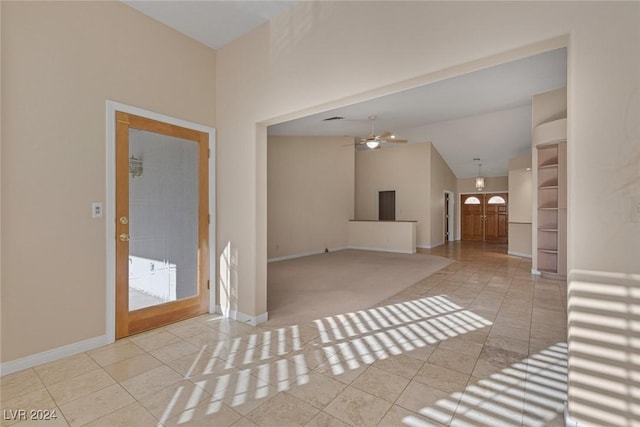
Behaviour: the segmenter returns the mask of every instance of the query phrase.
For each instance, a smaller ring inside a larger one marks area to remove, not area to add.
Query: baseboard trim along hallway
[[[31,355],[0,364],[0,376],[4,376],[16,372],[43,364],[51,362],[70,356],[91,350],[115,342],[106,335],[96,337],[92,338]]]

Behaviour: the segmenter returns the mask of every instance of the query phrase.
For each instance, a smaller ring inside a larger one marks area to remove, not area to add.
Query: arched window
[[[500,196],[493,196],[488,200],[488,204],[505,204],[506,202],[504,198]]]
[[[480,199],[474,196],[470,196],[472,197],[468,197],[465,201],[464,204],[469,205],[477,205],[481,204]]]

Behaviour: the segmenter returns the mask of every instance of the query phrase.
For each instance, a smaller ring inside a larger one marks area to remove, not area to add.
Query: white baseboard
[[[532,268],[531,273],[533,275],[541,276],[541,272],[539,270],[535,269]]]
[[[215,307],[215,312],[222,315],[237,321],[248,324],[252,326],[256,326],[267,321],[268,319],[268,313],[266,312],[260,315],[256,316],[250,316],[236,310],[228,309],[223,310],[221,306],[217,305]]]
[[[375,248],[362,247],[350,246],[349,249],[358,250],[374,251],[383,252],[400,253],[409,254],[413,254],[417,252],[413,251],[406,251],[393,249]]]
[[[565,427],[582,427],[582,425],[575,420],[569,415],[567,403],[565,401],[564,408],[564,419]]]
[[[268,263],[286,260],[298,258],[325,253],[324,248],[319,250],[311,251],[307,252],[288,255],[279,257],[271,258],[267,260]],[[349,247],[338,247],[336,248],[329,248],[329,252],[333,252],[342,250],[349,249]]]
[[[352,246],[347,246],[345,247],[340,247],[329,249],[329,252],[333,252],[350,249],[357,250],[377,251],[382,252],[413,254],[416,252],[389,249],[375,248]],[[325,253],[324,249],[320,250],[307,252],[288,255],[280,257],[270,258],[266,261],[269,263],[293,259]],[[442,245],[443,243],[431,246],[429,245],[417,245],[416,248],[430,249]]]
[[[97,348],[114,342],[106,335],[100,336],[81,341],[28,356],[0,364],[0,376],[2,376],[40,365],[58,360],[70,356]]]
[[[515,251],[508,251],[508,255],[510,255],[527,258],[531,259],[533,255],[529,254]]]
[[[431,249],[444,245],[444,242],[442,242],[437,244],[431,245],[416,245],[416,248],[427,249]]]

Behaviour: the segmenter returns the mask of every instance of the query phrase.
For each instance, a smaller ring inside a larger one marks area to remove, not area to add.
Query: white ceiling
[[[509,159],[529,152],[531,139],[531,95],[566,86],[566,49],[560,49],[421,87],[268,127],[269,135],[308,135],[365,137],[371,129],[367,116],[376,115],[375,132],[393,131],[401,138],[409,139],[409,143],[431,141],[458,178],[474,177],[478,171],[476,157],[481,159],[483,176],[507,176]],[[190,0],[123,0],[126,4],[184,34],[214,49],[219,48],[293,7],[298,1]],[[345,120],[325,122],[321,120],[334,116],[343,116]]]
[[[162,23],[214,49],[218,49],[294,6],[299,1],[281,1],[261,0],[257,1],[243,0],[226,1],[222,0],[201,0],[197,1],[183,0],[121,0],[126,4]]]

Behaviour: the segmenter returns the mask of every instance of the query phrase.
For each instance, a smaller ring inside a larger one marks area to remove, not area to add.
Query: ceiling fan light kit
[[[380,143],[380,142],[374,139],[372,140],[367,140],[366,142],[366,146],[370,149],[375,149],[379,147]]]
[[[397,139],[395,134],[391,132],[385,132],[380,135],[376,135],[374,129],[374,123],[377,117],[376,115],[372,115],[368,117],[371,123],[371,134],[366,138],[361,139],[359,145],[366,145],[370,149],[375,149],[380,148],[382,143],[406,143],[409,141],[405,139]]]

